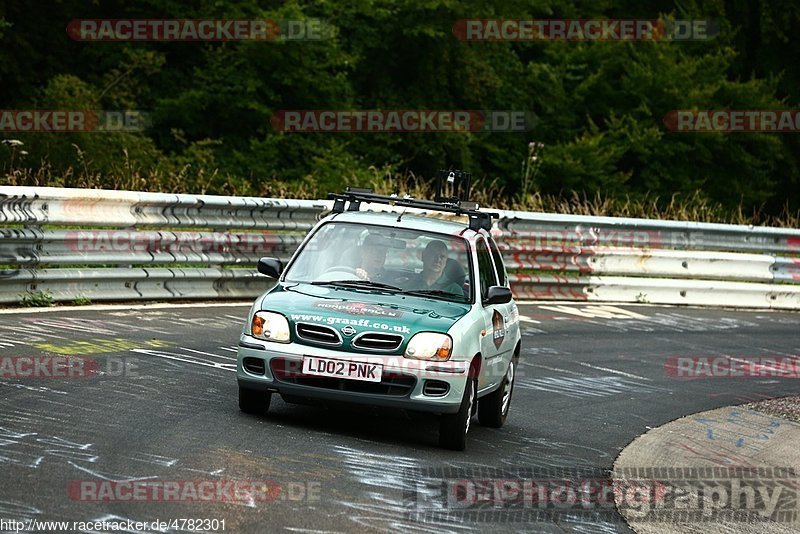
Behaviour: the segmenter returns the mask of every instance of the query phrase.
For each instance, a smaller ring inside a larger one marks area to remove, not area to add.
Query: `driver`
[[[385,263],[389,246],[388,240],[377,234],[368,234],[365,238],[361,247],[362,255],[360,265],[356,270],[356,274],[359,278],[375,282],[381,282],[386,276]]]

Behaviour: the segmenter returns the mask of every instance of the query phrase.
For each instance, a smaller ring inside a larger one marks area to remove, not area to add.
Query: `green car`
[[[492,215],[456,206],[427,202],[424,207],[468,216],[469,224],[426,216],[359,211],[360,200],[375,201],[378,195],[352,195],[337,196],[333,212],[311,230],[285,268],[277,258],[261,258],[257,271],[278,280],[276,284],[253,303],[238,345],[237,370],[240,410],[259,415],[268,411],[272,393],[279,393],[285,402],[340,401],[441,414],[439,445],[456,450],[464,450],[472,416],[476,414],[481,425],[500,428],[508,415],[520,350],[519,314],[511,293],[501,255],[490,233]],[[420,203],[408,202],[409,206],[420,207]]]

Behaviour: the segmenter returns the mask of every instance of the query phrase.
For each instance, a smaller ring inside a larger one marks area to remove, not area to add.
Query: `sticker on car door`
[[[495,347],[499,349],[502,344],[506,334],[505,323],[502,315],[499,311],[495,310],[492,317],[492,337]]]

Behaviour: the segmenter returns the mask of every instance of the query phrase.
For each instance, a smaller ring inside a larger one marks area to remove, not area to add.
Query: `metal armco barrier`
[[[79,299],[95,301],[128,300],[251,298],[268,288],[271,282],[254,271],[255,263],[260,256],[277,256],[287,261],[307,232],[327,208],[325,202],[292,200],[30,187],[0,187],[0,303],[18,303],[23,296],[49,291],[55,301],[67,302]]]
[[[328,201],[315,201],[32,187],[0,187],[0,303],[19,303],[23,296],[47,290],[57,302],[76,301],[251,298],[270,287],[271,281],[255,273],[255,262],[264,255],[288,259],[314,224],[332,207]],[[800,230],[699,223],[502,211],[493,231],[504,257],[516,298],[800,309]],[[383,205],[365,205],[362,209],[394,210]]]
[[[502,213],[495,233],[505,256],[515,294],[524,298],[700,305],[787,309],[800,309],[800,230],[690,222],[546,214],[507,211]]]

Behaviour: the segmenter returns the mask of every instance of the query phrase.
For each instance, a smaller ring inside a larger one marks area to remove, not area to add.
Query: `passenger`
[[[429,242],[422,253],[423,268],[421,272],[410,278],[407,284],[408,289],[413,290],[423,290],[438,289],[463,296],[463,288],[457,283],[448,277],[445,271],[448,261],[448,251],[447,246],[443,241],[436,240]]]

